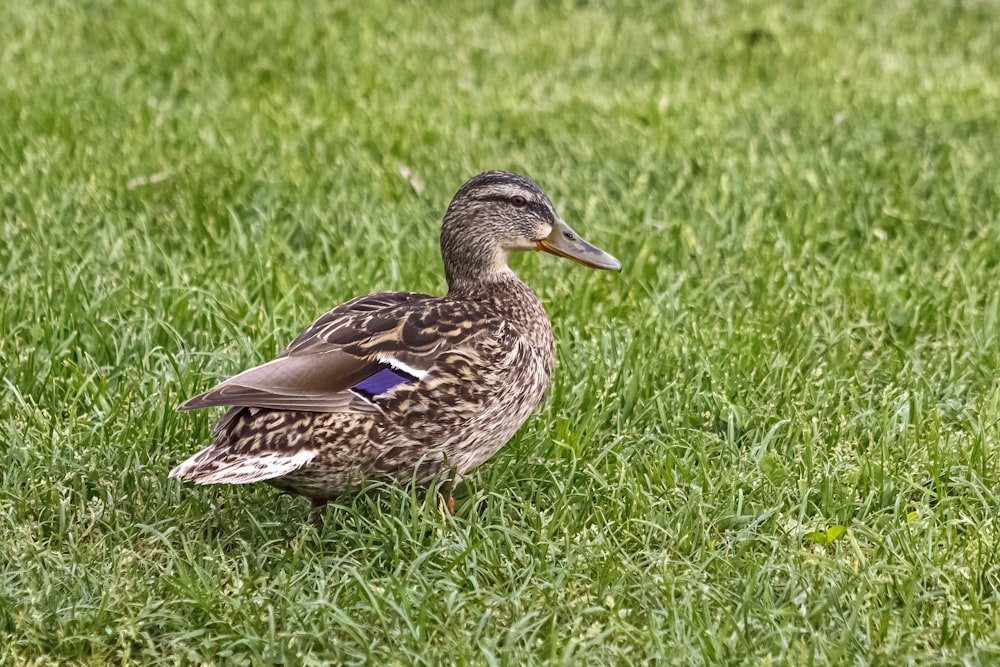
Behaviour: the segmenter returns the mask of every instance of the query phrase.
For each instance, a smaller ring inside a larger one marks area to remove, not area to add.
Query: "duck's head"
[[[488,171],[475,176],[464,184],[455,195],[445,215],[441,235],[441,247],[448,283],[453,287],[460,282],[482,282],[510,271],[506,262],[511,252],[540,250],[596,268],[621,271],[622,265],[615,257],[583,240],[557,214],[550,199],[533,180],[505,171]]]

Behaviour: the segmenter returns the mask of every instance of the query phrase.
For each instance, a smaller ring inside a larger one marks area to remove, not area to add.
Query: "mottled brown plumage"
[[[463,185],[448,208],[442,228],[441,245],[449,291],[446,297],[386,292],[359,297],[333,309],[308,327],[277,359],[248,370],[187,401],[180,409],[230,406],[213,430],[214,443],[172,470],[170,475],[203,484],[264,482],[320,502],[378,479],[425,484],[445,474],[462,475],[487,460],[507,442],[541,400],[552,376],[556,350],[550,324],[540,301],[506,266],[509,252],[540,249],[599,268],[621,269],[616,259],[581,240],[556,214],[550,200],[532,180],[506,172],[484,172]]]

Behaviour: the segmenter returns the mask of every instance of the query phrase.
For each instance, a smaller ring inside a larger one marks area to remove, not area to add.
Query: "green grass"
[[[996,664],[1000,649],[1000,8],[993,2],[679,3],[500,3],[482,10],[463,5],[273,1],[235,3],[8,0],[0,15],[0,664],[432,664]],[[307,503],[265,487],[197,487],[166,479],[167,470],[206,443],[214,412],[177,414],[176,405],[221,377],[270,358],[319,313],[353,296],[379,289],[444,290],[436,233],[447,201],[464,179],[485,168],[508,168],[536,177],[579,232],[623,259],[622,275],[594,272],[548,256],[516,258],[516,270],[543,297],[555,325],[561,360],[549,398],[512,442],[465,484],[456,517],[445,517],[423,494],[404,487],[342,499],[319,530],[307,522]],[[807,534],[837,526],[847,531],[827,546]],[[415,189],[399,172],[406,167],[426,186]]]

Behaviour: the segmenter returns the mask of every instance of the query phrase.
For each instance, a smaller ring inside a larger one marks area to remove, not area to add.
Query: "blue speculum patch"
[[[417,378],[405,372],[385,364],[380,364],[380,368],[377,372],[355,385],[352,390],[370,399],[383,394],[399,384],[414,382]]]

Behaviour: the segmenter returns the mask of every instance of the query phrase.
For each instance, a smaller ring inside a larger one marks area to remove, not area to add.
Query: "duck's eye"
[[[522,208],[526,205],[527,201],[524,197],[519,195],[516,195],[511,198],[511,202],[514,207],[518,208]]]

